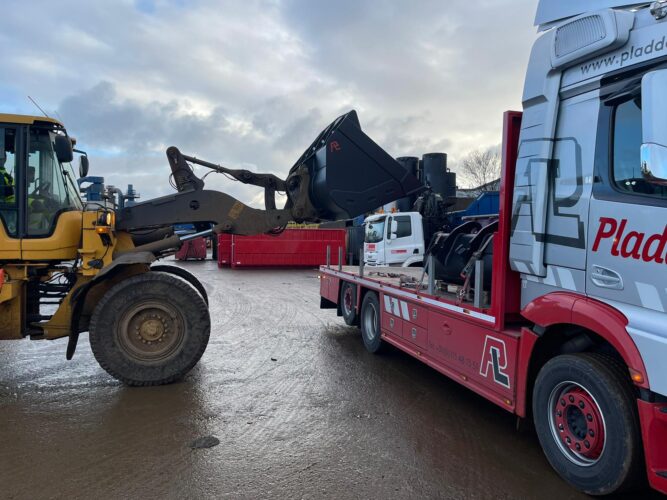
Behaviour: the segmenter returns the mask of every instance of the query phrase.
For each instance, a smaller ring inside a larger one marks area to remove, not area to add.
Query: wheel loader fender
[[[125,253],[99,272],[90,282],[76,290],[77,293],[72,296],[72,305],[73,317],[78,322],[78,318],[80,314],[92,313],[92,310],[97,302],[95,299],[93,304],[89,304],[88,297],[92,290],[96,289],[103,292],[121,280],[148,271],[150,266],[155,260],[155,255],[149,252]],[[77,328],[72,328],[72,331],[84,331]]]
[[[150,264],[156,260],[155,256],[151,253],[147,252],[137,252],[124,254],[116,259],[109,265],[104,268],[91,280],[85,285],[76,290],[71,299],[73,314],[73,318],[77,320],[82,307],[86,301],[86,297],[91,289],[99,285],[101,282],[106,281],[120,273],[122,275],[127,274],[131,275],[138,274],[136,267],[143,268],[147,268],[139,272],[145,272]],[[72,331],[80,331],[75,328],[73,323]]]
[[[131,276],[149,271],[151,263],[156,260],[155,256],[148,252],[127,253],[116,259],[108,266],[103,269],[90,281],[76,290],[71,299],[72,314],[70,336],[66,356],[69,361],[73,357],[80,332],[87,331],[89,321],[95,306],[107,290],[118,282]]]
[[[174,266],[161,264],[151,266],[151,271],[163,272],[177,276],[183,279],[192,285],[200,294],[208,306],[209,302],[207,292],[201,283],[193,274],[182,268]]]
[[[109,274],[112,274],[121,267],[134,264],[144,264],[149,265],[153,263],[156,259],[155,255],[150,252],[127,252],[114,259],[112,263],[104,268],[93,278],[92,282],[99,281]]]

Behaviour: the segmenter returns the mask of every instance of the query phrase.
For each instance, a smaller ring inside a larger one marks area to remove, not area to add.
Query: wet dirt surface
[[[319,309],[319,285],[316,270],[219,270],[213,261],[180,264],[200,277],[211,298],[212,338],[200,364],[180,383],[156,388],[127,388],[99,369],[83,334],[73,361],[65,361],[66,339],[53,342],[9,341],[0,343],[0,497],[5,498],[436,498],[583,498],[556,476],[541,453],[537,439],[531,432],[516,433],[514,417],[405,354],[393,350],[381,356],[365,352],[357,329],[346,327],[334,311]],[[213,447],[193,446],[198,443],[211,444],[210,435],[221,441]]]

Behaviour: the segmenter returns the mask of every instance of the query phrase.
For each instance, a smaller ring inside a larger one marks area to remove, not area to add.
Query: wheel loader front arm
[[[177,193],[122,208],[117,215],[116,230],[134,232],[184,223],[214,224],[213,232],[249,235],[281,231],[290,222],[319,222],[325,220],[348,219],[374,210],[383,204],[423,191],[422,184],[362,131],[356,113],[352,111],[337,119],[322,132],[291,168],[285,181],[272,174],[256,173],[247,170],[231,169],[183,154],[175,147],[168,148],[167,155]],[[190,164],[197,164],[246,184],[262,187],[265,191],[265,209],[259,209],[250,207],[226,193],[204,189],[204,181],[196,176]],[[137,246],[133,251],[150,251],[156,253],[180,247],[181,239],[175,236],[164,238],[161,234],[160,239]],[[276,208],[275,195],[278,191],[286,193],[287,201],[283,209]]]

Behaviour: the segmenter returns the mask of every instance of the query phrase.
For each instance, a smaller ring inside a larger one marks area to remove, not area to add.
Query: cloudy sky
[[[321,129],[343,112],[356,108],[365,131],[392,155],[399,156],[441,151],[449,153],[452,168],[471,149],[492,147],[500,142],[502,111],[519,108],[524,71],[536,30],[533,25],[537,0],[216,0],[4,1],[0,23],[1,70],[0,75],[0,111],[33,114],[37,112],[26,96],[31,95],[48,113],[60,118],[91,157],[91,174],[105,176],[108,184],[123,186],[132,182],[145,199],[170,192],[165,148],[176,144],[183,152],[230,166],[276,173],[282,177]],[[258,190],[210,175],[206,186],[224,190],[254,205],[263,198]]]

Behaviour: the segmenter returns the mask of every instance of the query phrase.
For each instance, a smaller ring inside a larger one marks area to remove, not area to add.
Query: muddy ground
[[[399,351],[377,356],[365,352],[357,329],[346,327],[334,311],[320,311],[316,270],[219,270],[211,261],[182,263],[202,280],[210,296],[213,327],[210,344],[199,365],[181,383],[155,388],[127,388],[98,368],[84,334],[73,361],[65,361],[66,340],[0,342],[0,497],[5,498],[337,498],[582,498],[552,472],[532,432],[517,433],[514,417]],[[221,444],[209,449],[190,449],[194,439],[213,435]]]

